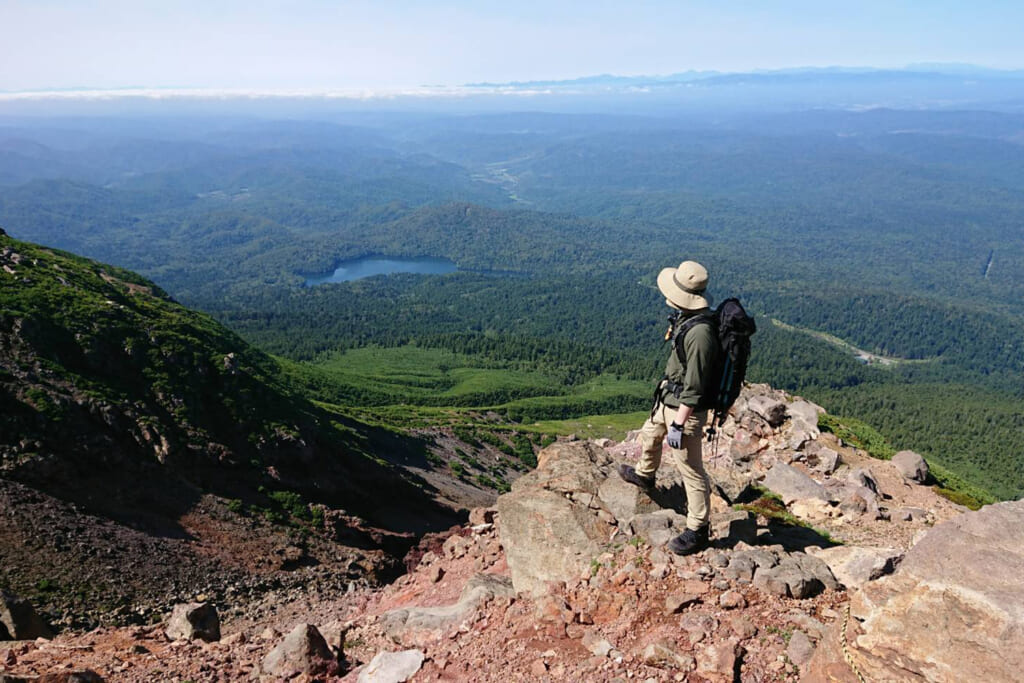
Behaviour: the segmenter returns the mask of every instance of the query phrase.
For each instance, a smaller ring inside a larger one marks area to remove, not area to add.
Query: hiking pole
[[[723,500],[731,507],[734,503],[721,485],[709,474],[705,467],[705,474],[708,479],[709,485],[713,487]],[[711,459],[716,460],[720,437],[720,433],[714,429],[714,415],[712,421],[712,426],[708,433],[708,440],[712,445],[712,452]]]

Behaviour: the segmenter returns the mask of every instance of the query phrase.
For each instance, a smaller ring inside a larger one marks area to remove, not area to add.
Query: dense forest
[[[876,112],[806,112],[717,120],[519,114],[498,116],[389,116],[376,122],[203,120],[136,122],[124,135],[96,122],[72,121],[61,126],[0,121],[0,222],[12,235],[115,263],[150,277],[179,301],[206,311],[257,346],[284,359],[295,388],[324,403],[379,413],[398,405],[493,409],[514,423],[643,410],[664,361],[665,306],[653,282],[658,269],[692,257],[708,266],[716,299],[737,294],[760,320],[750,378],[803,394],[838,413],[873,424],[898,447],[914,448],[1000,498],[1024,496],[1024,321],[1024,190],[1024,116],[978,112]],[[451,275],[384,275],[338,284],[304,287],[305,278],[368,255],[447,258],[459,267]]]

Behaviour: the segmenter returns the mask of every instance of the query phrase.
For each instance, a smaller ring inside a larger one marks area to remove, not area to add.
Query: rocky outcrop
[[[407,681],[419,671],[424,661],[424,653],[419,650],[407,650],[399,652],[379,652],[358,676],[357,683],[403,683]]]
[[[284,640],[266,655],[261,664],[262,672],[285,679],[289,679],[301,673],[310,673],[325,672],[336,664],[332,651],[316,626],[304,623],[296,625]]]
[[[390,611],[381,617],[384,629],[394,642],[405,645],[425,644],[441,636],[446,629],[461,622],[475,612],[480,605],[489,600],[501,597],[512,597],[515,592],[512,587],[512,582],[506,577],[489,574],[477,574],[467,582],[458,601],[450,605],[433,607],[415,607]]]
[[[848,589],[857,588],[892,572],[905,555],[902,551],[891,548],[877,548],[853,546],[836,546],[830,548],[811,550],[812,554],[826,564],[839,582]]]
[[[817,595],[827,588],[833,590],[838,589],[838,584],[827,566],[819,560],[802,552],[787,553],[780,548],[768,549],[757,549],[734,553],[727,570],[738,564],[744,573],[749,565],[754,565],[752,576],[753,584],[768,593],[783,597],[789,597],[801,599]]]
[[[1017,681],[1024,670],[1024,591],[1020,590],[1024,569],[1024,501],[992,505],[939,524],[910,549],[896,573],[865,585],[852,596],[852,617],[846,640],[856,666],[868,680],[933,681]],[[813,681],[853,681],[857,680],[841,654],[841,634],[835,632],[825,647],[819,648],[806,679]]]
[[[603,504],[616,519],[628,523],[636,516],[656,512],[662,509],[646,492],[636,486],[628,483],[617,476],[609,476],[600,486],[598,490],[598,496]]]
[[[501,535],[515,589],[538,596],[548,592],[550,582],[570,582],[590,575],[593,561],[618,533],[661,547],[685,528],[685,517],[671,508],[641,513],[648,505],[657,508],[654,500],[634,486],[618,482],[607,456],[590,444],[580,442],[559,444],[542,452],[538,469],[516,482],[511,493],[499,498],[498,505]],[[716,537],[728,542],[734,551],[720,557],[724,575],[748,582],[768,594],[803,599],[839,586],[825,562],[801,552],[788,552],[780,546],[752,547],[746,544],[757,542],[757,526],[750,512],[719,508],[712,517]],[[810,477],[781,462],[771,471],[782,471],[777,480],[790,483],[804,497],[817,493],[824,498],[824,488]],[[763,409],[771,416],[775,410],[768,407]],[[602,493],[612,501],[609,507]],[[626,519],[613,514],[610,507]]]
[[[452,680],[496,681],[519,680],[793,680],[823,664],[825,680],[856,680],[838,645],[849,599],[837,584],[853,585],[854,609],[847,627],[851,650],[867,680],[913,680],[884,639],[896,640],[880,626],[895,615],[904,591],[917,597],[906,613],[929,607],[929,596],[915,592],[938,583],[934,576],[887,588],[904,570],[888,576],[899,556],[934,525],[960,512],[925,486],[909,486],[893,464],[876,460],[811,425],[818,408],[764,387],[751,387],[722,430],[720,448],[704,450],[719,489],[733,492],[740,507],[712,495],[712,548],[683,558],[667,551],[663,544],[682,528],[685,496],[670,457],[649,494],[619,481],[614,467],[637,457],[639,443],[562,442],[540,452],[538,469],[522,478],[494,507],[471,511],[468,522],[425,540],[407,560],[408,572],[381,589],[350,583],[310,583],[297,593],[289,589],[261,593],[256,606],[243,606],[248,587],[212,598],[232,615],[230,635],[218,642],[169,641],[160,626],[61,634],[56,642],[0,643],[0,670],[34,675],[72,665],[110,672],[112,680],[151,681],[157,665],[161,676],[202,681],[214,674],[227,680],[334,679],[353,681]],[[750,487],[780,464],[816,482],[826,497],[797,498],[785,506]],[[264,663],[272,649],[283,654],[281,626],[316,623],[333,648],[329,657],[314,642],[312,626],[300,631],[296,653],[320,650],[317,656],[278,668]],[[966,630],[982,650],[1001,656],[1005,648],[996,643],[998,626],[978,618]],[[948,629],[941,619],[975,619],[961,610],[942,615],[938,605],[923,617]],[[958,572],[953,540],[930,553]],[[325,567],[291,571],[306,578],[339,576]],[[759,391],[767,418],[743,405]],[[1021,520],[1000,519],[985,524],[1017,529]],[[814,529],[794,524],[792,516],[813,518]],[[1012,625],[998,635],[1017,648]],[[846,545],[830,547],[827,531]],[[867,651],[867,635],[883,632]]]
[[[37,638],[52,638],[54,634],[37,613],[30,602],[11,594],[0,591],[0,640],[29,640]]]
[[[828,497],[823,486],[806,474],[788,464],[779,462],[768,471],[762,482],[764,486],[781,497],[787,505],[798,499],[818,498],[826,501]]]
[[[629,528],[633,535],[645,540],[655,546],[663,546],[676,535],[682,533],[686,525],[686,517],[673,510],[657,510],[659,511],[632,517],[629,523]]]
[[[787,409],[785,401],[770,395],[764,394],[759,394],[751,397],[747,402],[746,408],[759,416],[763,419],[772,427],[778,427],[783,423],[787,416]]]
[[[168,621],[166,633],[171,640],[192,640],[199,639],[207,641],[216,641],[220,639],[220,626],[218,613],[210,603],[188,603],[176,605]]]
[[[609,541],[616,528],[616,519],[598,496],[600,486],[608,476],[613,461],[606,451],[586,442],[556,443],[541,453],[537,469],[514,482],[511,493],[500,496],[497,502],[501,540],[506,552],[513,585],[517,591],[540,595],[545,592],[547,581],[564,581],[582,576],[589,571],[590,561],[601,552],[601,545]]]
[[[896,467],[906,480],[921,484],[926,483],[929,473],[929,469],[927,464],[923,457],[915,452],[908,450],[904,450],[896,453],[892,459],[892,464]]]

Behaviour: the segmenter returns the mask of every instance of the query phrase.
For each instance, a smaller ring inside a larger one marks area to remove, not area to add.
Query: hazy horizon
[[[602,79],[621,81],[656,81],[681,76],[689,76],[696,81],[718,76],[792,74],[820,72],[824,74],[906,72],[951,75],[1024,76],[1024,69],[997,68],[979,64],[956,62],[909,63],[903,66],[883,67],[860,64],[805,65],[775,69],[723,70],[695,70],[637,74],[615,73],[592,73],[561,79],[554,78],[516,79],[505,81],[486,80],[477,82],[425,84],[401,87],[279,87],[203,87],[187,85],[150,86],[142,85],[128,85],[108,87],[94,87],[89,85],[15,90],[0,90],[0,101],[39,97],[59,99],[78,96],[112,98],[121,96],[136,97],[208,97],[215,96],[238,97],[330,97],[360,99],[401,96],[457,96],[468,92],[482,94],[523,93],[522,89],[531,86],[540,88],[549,86],[568,87],[575,85],[582,87]]]
[[[865,2],[851,8],[795,0],[768,6],[750,1],[731,3],[650,1],[624,7],[612,2],[503,3],[448,0],[426,4],[407,1],[334,3],[312,0],[250,4],[239,2],[160,4],[146,1],[106,0],[87,4],[68,0],[33,3],[3,0],[0,9],[0,92],[135,89],[225,91],[405,91],[440,84],[449,87],[482,82],[561,81],[603,74],[630,76],[705,71],[733,73],[834,65],[886,69],[921,63],[973,64],[996,69],[1024,68],[1024,46],[1018,38],[1024,7],[1008,2],[955,3]]]

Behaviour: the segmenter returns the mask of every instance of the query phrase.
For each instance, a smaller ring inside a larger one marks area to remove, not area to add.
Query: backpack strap
[[[700,324],[706,324],[715,328],[717,320],[716,314],[713,310],[690,317],[677,324],[677,326],[673,331],[672,338],[673,348],[682,365],[686,367],[686,358],[683,343],[687,333]],[[683,386],[673,381],[666,374],[655,393],[656,397],[663,399],[668,394],[672,394],[678,399]]]
[[[706,324],[711,326],[715,326],[717,321],[716,313],[713,311],[706,312],[692,316],[682,321],[674,331],[672,338],[673,344],[680,359],[685,366],[685,354],[683,353],[682,344],[687,333],[699,324]]]

